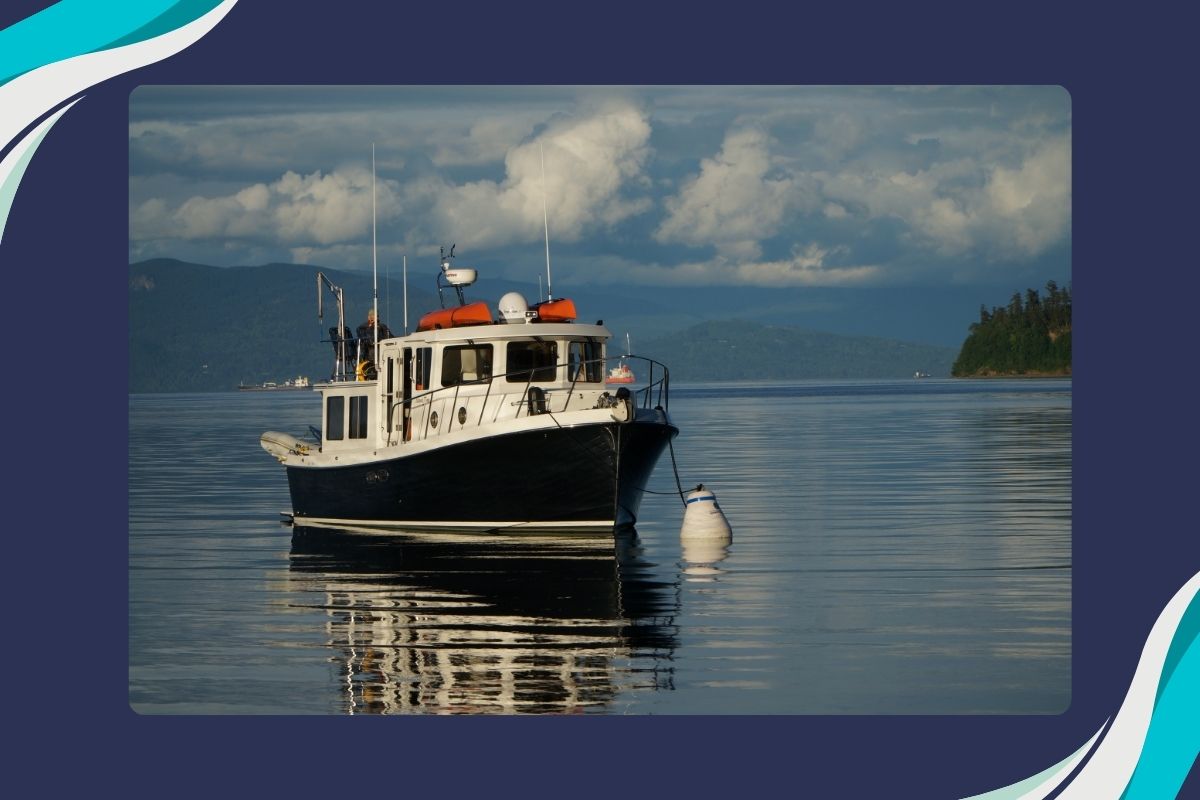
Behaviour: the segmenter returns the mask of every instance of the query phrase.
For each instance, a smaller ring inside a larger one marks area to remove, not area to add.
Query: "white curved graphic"
[[[1062,800],[1117,800],[1123,797],[1141,757],[1151,723],[1167,656],[1185,614],[1200,590],[1200,573],[1196,573],[1165,607],[1149,634],[1127,695],[1110,728],[1073,780],[1069,782],[1058,796]],[[1040,800],[1049,796],[1071,772],[1100,736],[1099,731],[1090,742],[1068,759],[1031,779],[966,800]],[[1195,699],[1189,692],[1195,687],[1185,687],[1181,693],[1187,702]]]
[[[1154,710],[1157,691],[1168,651],[1185,612],[1200,588],[1200,573],[1196,573],[1169,602],[1151,630],[1125,700],[1109,731],[1077,777],[1060,795],[1061,800],[1097,800],[1101,798],[1119,798],[1128,784],[1137,765]]]
[[[17,144],[0,163],[0,242],[2,242],[8,214],[18,185],[32,156],[51,126],[77,101],[73,101],[43,121]]]
[[[84,54],[43,66],[16,77],[0,87],[0,148],[8,146],[28,126],[85,89],[110,78],[169,57],[191,45],[212,30],[234,6],[237,0],[225,1],[197,19],[177,29],[151,39],[108,50]],[[0,167],[0,186],[11,187],[6,197],[0,197],[0,230],[7,219],[16,185],[21,176],[15,172],[19,163],[23,169],[29,158],[5,158]],[[30,141],[34,149],[48,128],[62,114],[61,110],[26,137],[15,147],[10,156]],[[27,150],[24,155],[31,156],[32,152]]]
[[[1010,786],[966,798],[963,800],[1040,800],[1050,795],[1078,765],[1091,750],[1103,731],[1103,726],[1086,744],[1066,759],[1038,774]]]
[[[67,99],[89,87],[115,76],[161,60],[181,51],[197,41],[213,29],[235,4],[237,0],[226,0],[203,16],[180,28],[151,39],[108,50],[84,54],[43,66],[17,77],[0,87],[0,108],[5,109],[0,121],[0,142],[9,143],[26,126]]]

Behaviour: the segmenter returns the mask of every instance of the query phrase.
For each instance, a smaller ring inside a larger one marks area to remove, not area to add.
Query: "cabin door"
[[[404,382],[405,402],[409,415],[404,440],[410,440],[415,436],[423,440],[428,434],[426,426],[429,418],[431,401],[430,384],[432,377],[432,357],[433,351],[431,347],[405,348],[404,360],[406,373]]]
[[[381,377],[385,382],[381,398],[383,402],[384,422],[381,427],[384,431],[388,446],[396,439],[395,434],[402,430],[401,410],[402,361],[389,354],[385,361]]]
[[[413,360],[413,348],[404,348],[402,362],[401,394],[400,401],[402,411],[401,415],[403,435],[403,441],[410,441],[412,432],[411,419],[412,411],[411,407],[413,392],[412,388]]]

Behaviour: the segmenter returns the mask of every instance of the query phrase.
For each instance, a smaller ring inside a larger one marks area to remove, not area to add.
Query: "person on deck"
[[[367,321],[357,327],[359,359],[357,370],[357,380],[370,380],[375,378],[376,374],[375,366],[372,361],[374,344],[376,340],[376,327],[378,327],[378,341],[393,337],[393,335],[385,323],[377,322],[374,309],[369,309],[367,316]]]
[[[377,323],[374,308],[368,311],[366,322],[358,326],[357,333],[357,338],[365,344],[369,343],[372,347],[375,341],[375,328]],[[392,337],[392,334],[385,323],[378,322],[378,338],[380,341]]]

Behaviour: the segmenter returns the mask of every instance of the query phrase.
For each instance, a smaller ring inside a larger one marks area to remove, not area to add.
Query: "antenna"
[[[373,308],[375,321],[374,330],[374,343],[373,362],[378,363],[378,336],[379,326],[378,303],[377,257],[376,246],[376,227],[375,160],[375,144],[372,142],[372,246],[373,268]]]
[[[456,291],[460,307],[467,304],[462,287],[472,285],[477,278],[477,270],[470,268],[450,268],[450,260],[454,258],[454,250],[456,246],[452,244],[448,256],[443,245],[441,249],[441,271],[436,278],[440,304],[445,308],[442,292],[444,288],[453,287]],[[443,277],[447,283],[443,285]]]
[[[541,141],[539,139],[539,151],[541,162],[542,186],[544,221],[547,282],[547,301],[552,300],[551,276],[550,263],[548,229],[548,218],[546,200],[544,159],[544,152]]]
[[[408,306],[407,283],[407,256],[403,255],[403,288],[404,320],[404,330],[406,337],[409,333],[408,322]]]

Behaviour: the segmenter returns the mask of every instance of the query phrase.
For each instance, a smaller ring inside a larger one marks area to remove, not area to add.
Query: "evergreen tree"
[[[1071,301],[1069,289],[1060,289],[1052,279],[1046,283],[1044,300],[1034,288],[1027,289],[1023,298],[1020,292],[1014,293],[1006,307],[995,307],[989,311],[981,305],[979,323],[973,323],[952,369],[953,376],[1045,374],[1071,374]]]

